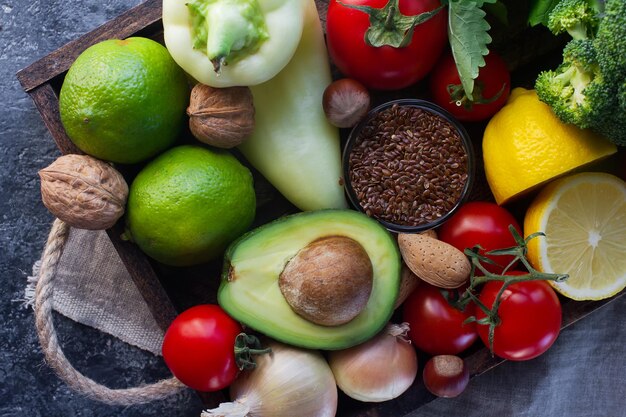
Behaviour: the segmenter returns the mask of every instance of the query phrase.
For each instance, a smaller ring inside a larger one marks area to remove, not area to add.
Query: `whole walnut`
[[[255,112],[251,90],[247,87],[214,88],[203,84],[197,84],[192,90],[188,110],[190,130],[199,141],[220,148],[232,148],[242,143],[252,132],[255,126]]]
[[[97,230],[111,228],[124,213],[128,192],[128,186],[121,174],[109,164],[90,156],[73,154],[60,157],[49,166],[39,171],[41,182],[42,201],[52,214],[75,228]]]

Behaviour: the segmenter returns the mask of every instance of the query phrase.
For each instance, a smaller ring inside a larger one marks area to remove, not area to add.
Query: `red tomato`
[[[345,5],[368,6],[378,9],[383,8],[390,0],[344,0],[341,5],[337,0],[331,0],[327,14],[327,41],[329,53],[333,61],[343,74],[359,81],[369,88],[386,90],[399,89],[410,85],[425,77],[435,64],[446,43],[447,37],[447,13],[445,9],[440,10],[434,17],[416,26],[410,42],[406,47],[395,47],[387,45],[376,47],[369,45],[365,39],[366,32],[370,27],[369,15],[365,12],[348,7]],[[405,15],[416,15],[433,10],[441,5],[439,0],[399,0],[399,11]]]
[[[532,359],[544,353],[555,341],[560,331],[562,318],[561,307],[558,297],[547,282],[539,280],[514,283],[506,288],[502,295],[502,300],[497,313],[501,323],[495,327],[493,349],[494,353],[501,358],[517,361]],[[484,285],[479,296],[480,301],[487,307],[491,308],[504,282],[498,281],[490,281]],[[489,347],[488,331],[489,325],[477,325],[479,336],[485,345]],[[481,309],[477,308],[476,313],[477,320],[484,318],[485,314]],[[509,275],[524,274],[523,272],[510,272]]]
[[[502,207],[490,202],[468,202],[459,208],[438,230],[438,238],[462,251],[469,248],[479,245],[483,248],[482,253],[492,250],[516,246],[515,240],[508,228],[511,223],[522,236],[521,228],[511,213]],[[483,263],[488,272],[500,272],[513,260],[513,256],[488,256],[499,265]]]
[[[239,371],[235,357],[234,349],[236,336],[243,331],[241,326],[229,316],[218,305],[198,305],[183,312],[172,322],[165,335],[162,348],[162,353],[166,364],[176,378],[191,388],[200,391],[216,391],[227,387],[236,377]]]
[[[462,324],[466,319],[474,314],[475,308],[474,304],[470,303],[463,312],[451,306],[443,296],[438,288],[423,282],[411,293],[403,304],[403,321],[409,323],[410,328],[409,335],[415,346],[425,352],[433,355],[446,354],[458,354],[471,346],[478,337],[475,323]]]
[[[434,102],[445,109],[461,121],[478,121],[487,119],[494,115],[506,102],[510,91],[510,74],[506,64],[499,55],[492,51],[485,57],[485,66],[480,69],[479,74],[476,80],[473,94],[474,102],[469,102],[462,87],[453,56],[450,52],[443,55],[432,71],[429,83],[430,89]]]

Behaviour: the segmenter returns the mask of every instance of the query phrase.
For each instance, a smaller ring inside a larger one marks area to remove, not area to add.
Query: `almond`
[[[465,254],[453,246],[423,234],[398,234],[398,241],[401,254],[404,261],[411,271],[421,279],[440,288],[457,288],[462,285],[468,280],[471,269],[471,265]]]

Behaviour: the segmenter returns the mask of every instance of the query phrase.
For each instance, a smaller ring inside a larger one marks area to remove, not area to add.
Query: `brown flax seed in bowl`
[[[414,227],[435,223],[453,210],[467,191],[470,172],[468,145],[455,125],[439,114],[422,107],[396,103],[373,114],[358,131],[347,158],[349,183],[361,209],[368,215],[391,225]]]

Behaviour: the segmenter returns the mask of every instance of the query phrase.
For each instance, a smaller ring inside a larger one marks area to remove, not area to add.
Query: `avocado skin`
[[[333,350],[345,349],[363,342],[377,334],[387,323],[393,313],[400,282],[401,258],[395,238],[376,221],[357,211],[329,209],[299,213],[283,217],[246,233],[230,245],[225,254],[224,267],[218,292],[218,302],[227,313],[243,324],[272,338],[291,345],[312,349]],[[345,324],[337,326],[321,326],[308,321],[293,312],[282,295],[278,286],[278,278],[285,265],[298,251],[309,243],[325,236],[347,236],[359,242],[367,252],[372,262],[374,274],[372,293],[366,307],[356,318]]]

